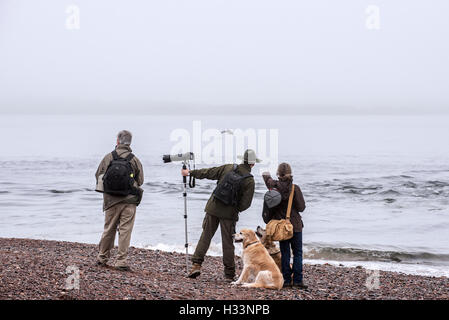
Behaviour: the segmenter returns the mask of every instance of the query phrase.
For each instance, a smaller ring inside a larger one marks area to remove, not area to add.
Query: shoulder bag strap
[[[287,211],[286,218],[288,220],[290,219],[290,215],[291,211],[293,198],[294,194],[295,185],[292,182],[292,188],[289,198]]]

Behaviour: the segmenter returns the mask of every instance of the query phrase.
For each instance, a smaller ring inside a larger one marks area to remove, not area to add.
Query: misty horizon
[[[134,1],[130,3],[100,0],[95,1],[79,0],[69,3],[52,0],[33,2],[22,0],[1,0],[0,8],[0,114],[119,114],[129,112],[140,114],[226,114],[230,112],[240,114],[447,114],[449,110],[449,97],[447,81],[449,74],[447,34],[449,29],[449,21],[445,16],[449,8],[449,2],[441,0],[433,1],[431,5],[422,0],[370,1],[350,1],[343,3],[322,0],[306,3],[289,0],[278,2],[267,0],[228,1],[204,0],[159,2],[155,1]],[[373,17],[378,19],[376,29],[368,26]],[[78,11],[77,19],[73,19],[73,4]],[[69,28],[72,22],[80,23],[74,28]]]
[[[0,114],[8,115],[55,115],[74,114],[98,115],[107,114],[116,115],[133,113],[139,115],[186,115],[190,114],[195,115],[228,115],[232,114],[239,115],[291,115],[449,115],[449,108],[442,106],[430,106],[423,108],[419,106],[409,107],[396,106],[384,107],[375,106],[369,107],[365,106],[362,108],[354,106],[317,105],[309,106],[287,105],[210,105],[182,103],[146,103],[142,102],[138,103],[132,102],[127,103],[111,102],[108,103],[91,101],[69,106],[66,104],[46,104],[41,102],[39,105],[33,104],[32,110],[28,105],[24,104],[13,103],[5,105],[0,110]]]

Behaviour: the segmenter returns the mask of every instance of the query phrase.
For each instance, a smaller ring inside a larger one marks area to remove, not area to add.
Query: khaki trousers
[[[117,231],[119,232],[118,249],[116,266],[127,266],[127,255],[135,219],[136,209],[136,205],[134,204],[119,203],[105,211],[105,218],[104,231],[101,238],[99,246],[99,253],[97,258],[99,262],[106,263],[110,257],[110,251],[114,246],[115,236]]]
[[[192,257],[192,262],[201,265],[208,250],[212,239],[219,225],[220,226],[222,241],[224,272],[227,276],[235,276],[235,268],[233,234],[235,233],[236,220],[221,219],[206,213],[203,222],[203,231],[199,240],[195,251]]]

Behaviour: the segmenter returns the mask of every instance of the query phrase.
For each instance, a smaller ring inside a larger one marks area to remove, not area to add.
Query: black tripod
[[[186,270],[187,274],[189,272],[188,253],[188,234],[187,213],[187,177],[183,175],[183,188],[184,208],[185,230],[185,246],[186,252],[185,256],[186,264]],[[189,181],[189,187],[194,189],[195,185],[195,179],[190,176]],[[183,170],[187,169],[188,166],[190,171],[190,165],[188,161],[183,161]]]

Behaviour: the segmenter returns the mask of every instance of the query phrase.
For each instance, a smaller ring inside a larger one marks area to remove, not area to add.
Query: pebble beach
[[[449,277],[430,277],[380,271],[378,286],[367,285],[370,273],[361,267],[351,268],[328,265],[304,265],[304,279],[310,287],[306,290],[291,288],[277,290],[244,288],[233,286],[224,280],[221,257],[206,257],[201,276],[196,279],[186,278],[185,254],[143,249],[131,247],[129,251],[129,262],[132,272],[117,271],[112,267],[115,248],[112,254],[111,265],[106,267],[97,266],[95,258],[98,250],[97,245],[78,243],[40,240],[0,238],[0,299],[5,300],[64,300],[68,299],[85,300],[123,300],[136,299],[159,300],[176,299],[199,300],[304,300],[316,299],[325,300],[374,300],[381,299],[394,300],[398,299],[419,300],[449,300]],[[238,275],[242,267],[242,260],[236,257]],[[78,289],[72,277],[79,272]]]

